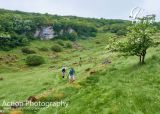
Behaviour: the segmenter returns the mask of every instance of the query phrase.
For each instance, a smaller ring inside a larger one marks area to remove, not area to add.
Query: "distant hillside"
[[[97,32],[110,32],[115,33],[118,35],[125,35],[125,34],[127,30],[126,29],[130,22],[129,21],[119,20],[96,19],[94,18],[85,18],[73,16],[61,16],[55,15],[34,13],[30,13],[18,11],[12,11],[8,10],[0,9],[0,38],[1,50],[8,50],[11,48],[19,46],[23,46],[29,40],[37,38],[44,40],[52,39],[55,38],[66,39],[74,41],[79,38],[83,38],[94,37],[96,36]]]

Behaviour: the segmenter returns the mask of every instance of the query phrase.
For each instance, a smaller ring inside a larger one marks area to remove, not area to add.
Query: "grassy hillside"
[[[160,68],[160,57],[159,59],[160,51],[160,47],[152,48],[148,50],[147,60],[145,65],[138,65],[138,57],[122,57],[119,53],[115,53],[105,50],[105,48],[109,42],[107,41],[114,35],[101,33],[102,34],[98,34],[96,38],[91,38],[87,40],[79,40],[75,42],[72,42],[74,48],[70,49],[64,49],[63,52],[57,53],[50,50],[45,52],[39,50],[40,47],[45,47],[49,49],[52,45],[57,44],[57,41],[33,41],[29,47],[35,50],[37,54],[43,56],[47,62],[45,64],[38,67],[28,67],[25,63],[26,55],[21,52],[21,47],[8,52],[0,51],[1,62],[0,67],[0,103],[2,104],[3,100],[10,101],[15,101],[15,102],[27,100],[29,96],[34,96],[41,101],[58,101],[62,100],[68,102],[68,107],[51,107],[47,108],[43,107],[37,110],[35,108],[32,110],[23,111],[24,114],[76,114],[82,114],[80,113],[89,114],[160,114],[160,102],[159,98],[160,94],[159,90]],[[66,65],[68,69],[73,66],[76,71],[76,82],[69,85],[67,77],[64,79],[61,78],[61,65]],[[16,56],[16,60],[12,60],[13,56]],[[80,56],[82,58],[82,62],[80,66]],[[63,41],[64,44],[71,41]],[[6,112],[14,112],[10,110]],[[156,38],[159,38],[157,34]]]
[[[10,50],[13,48],[19,47],[20,46],[24,46],[34,39],[48,39],[47,36],[50,39],[54,38],[59,39],[75,41],[77,39],[86,39],[89,37],[95,37],[97,34],[97,32],[108,32],[115,33],[118,35],[125,35],[127,31],[127,27],[128,25],[129,27],[130,23],[129,21],[119,20],[96,19],[94,18],[86,18],[71,16],[60,16],[47,14],[31,13],[24,12],[18,11],[12,11],[8,10],[0,9],[0,50]]]
[[[107,50],[113,39],[126,40],[127,27],[130,25],[130,21],[86,18],[70,16],[61,16],[46,14],[29,13],[17,11],[12,11],[0,9],[0,114],[2,109],[5,114],[83,114],[160,114],[160,94],[159,90],[160,88],[159,84],[160,80],[160,46],[147,49],[146,62],[147,63],[142,65],[138,64],[138,57],[132,56],[124,56],[118,52],[113,52],[113,50]],[[11,109],[11,106],[5,107],[3,106],[3,102],[25,102],[30,97],[34,97],[36,101],[45,102],[58,102],[62,101],[68,103],[68,106],[51,107],[44,106],[16,107],[16,109]],[[38,39],[32,38],[36,30],[46,26],[51,26],[60,36],[62,30],[63,30],[65,34],[52,40],[46,40],[42,41]],[[28,66],[26,63],[27,57],[31,55],[38,55],[45,59],[45,63],[39,66]],[[73,84],[68,82],[68,72],[72,66],[76,72],[76,80]],[[61,69],[64,64],[67,68],[67,74],[64,80],[61,75]],[[159,41],[159,33],[154,35],[154,40]],[[73,35],[67,32],[72,28],[75,30]],[[69,36],[75,40],[73,41],[69,40]],[[54,50],[59,47],[58,52]],[[159,27],[158,23],[154,24]]]
[[[59,90],[57,89],[62,87],[61,86],[65,85],[64,87],[70,86],[70,84],[68,84],[68,79],[62,80],[60,76],[61,76],[61,66],[65,64],[68,68],[68,69],[72,66],[75,68],[77,77],[77,81],[83,80],[85,78],[90,74],[88,72],[86,75],[85,70],[88,68],[98,69],[96,68],[92,67],[99,63],[102,63],[103,59],[105,56],[100,54],[99,50],[101,50],[105,48],[106,42],[103,42],[99,44],[96,43],[101,41],[103,38],[104,41],[108,39],[106,39],[103,34],[98,36],[98,38],[94,39],[86,40],[81,40],[73,43],[73,49],[65,49],[63,52],[59,53],[52,52],[51,50],[47,52],[43,52],[38,50],[40,47],[44,47],[45,45],[49,50],[51,46],[57,43],[57,41],[34,41],[29,47],[35,50],[36,50],[37,54],[43,56],[47,63],[39,67],[28,67],[25,63],[26,55],[21,52],[21,48],[18,48],[8,52],[5,52],[1,51],[0,55],[3,60],[1,60],[1,64],[0,77],[4,79],[0,82],[1,93],[0,100],[2,104],[3,99],[4,100],[9,101],[18,101],[25,100],[30,96],[38,96],[44,92],[50,90],[48,89]],[[92,60],[93,62],[95,58],[99,60],[93,63],[90,63],[90,60],[91,56],[89,55],[94,55]],[[11,57],[16,55],[17,60],[13,61],[6,57]],[[79,58],[81,57],[83,62],[81,67],[79,64]],[[68,41],[63,41],[65,45],[65,43],[70,42]],[[99,39],[100,36],[102,39]],[[95,56],[99,56],[99,58],[97,57]]]
[[[160,97],[159,86],[160,72],[159,70],[160,66],[159,62],[160,60],[159,56],[160,52],[159,47],[153,49],[148,50],[147,60],[145,65],[138,65],[136,57],[121,57],[117,55],[111,58],[112,64],[100,67],[105,71],[98,70],[96,74],[92,75],[85,80],[80,83],[82,89],[77,89],[76,87],[72,87],[72,93],[68,88],[61,90],[66,94],[73,93],[67,98],[65,99],[69,101],[69,106],[66,108],[55,109],[51,108],[41,111],[37,114],[49,113],[53,113],[62,114],[64,113],[69,114],[75,113],[80,114],[82,113],[87,114],[94,114],[92,113],[99,114],[159,114],[160,110],[159,103],[160,105],[159,95]]]

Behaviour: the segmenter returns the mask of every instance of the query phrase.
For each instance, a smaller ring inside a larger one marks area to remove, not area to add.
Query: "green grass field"
[[[15,102],[27,100],[29,96],[34,96],[44,101],[58,101],[62,100],[68,102],[68,107],[50,107],[46,109],[44,107],[36,111],[23,111],[24,114],[93,114],[160,114],[160,47],[152,48],[149,49],[146,59],[146,65],[138,65],[138,57],[124,57],[117,53],[113,53],[106,50],[105,47],[109,44],[108,40],[113,34],[98,34],[97,38],[91,38],[87,40],[80,40],[73,44],[73,49],[64,49],[63,52],[57,53],[53,52],[50,50],[46,52],[39,51],[38,48],[46,46],[44,47],[50,48],[57,41],[33,41],[29,47],[36,50],[37,54],[43,56],[47,62],[45,64],[38,67],[28,67],[25,63],[25,59],[27,55],[24,55],[21,51],[21,47],[8,52],[0,52],[0,57],[3,57],[7,59],[0,60],[0,78],[4,78],[0,82],[0,103],[2,104],[3,101],[15,101]],[[61,66],[64,65],[68,67],[67,72],[70,67],[74,67],[76,74],[76,80],[74,84],[69,84],[67,77],[64,79],[61,78]],[[9,60],[9,58],[16,55],[16,61]],[[104,64],[102,63],[107,60],[110,61],[110,64]],[[80,66],[79,62],[82,57],[82,62]],[[65,43],[69,41],[64,41]]]

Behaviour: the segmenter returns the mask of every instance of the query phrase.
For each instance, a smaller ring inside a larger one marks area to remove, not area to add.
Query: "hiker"
[[[82,61],[82,57],[80,57],[79,65],[81,66]]]
[[[62,78],[66,77],[65,76],[66,69],[65,66],[62,66]]]
[[[72,67],[69,72],[69,82],[71,83],[75,81],[75,74],[74,76],[75,72],[75,71]]]

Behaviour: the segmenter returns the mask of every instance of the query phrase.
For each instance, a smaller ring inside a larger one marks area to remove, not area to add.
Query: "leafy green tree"
[[[154,41],[152,37],[152,36],[155,32],[156,29],[155,28],[152,23],[154,19],[153,17],[145,17],[140,19],[139,19],[138,23],[137,23],[129,28],[129,30],[128,35],[127,33],[128,39],[126,41],[122,42],[121,42],[117,45],[119,46],[118,49],[120,51],[127,54],[128,55],[133,55],[133,56],[135,55],[139,57],[139,62],[142,64],[146,63],[145,62],[145,58],[147,51],[147,49],[154,45]]]
[[[5,50],[6,51],[10,50],[11,41],[11,37],[10,34],[6,33],[0,33],[0,50]]]

